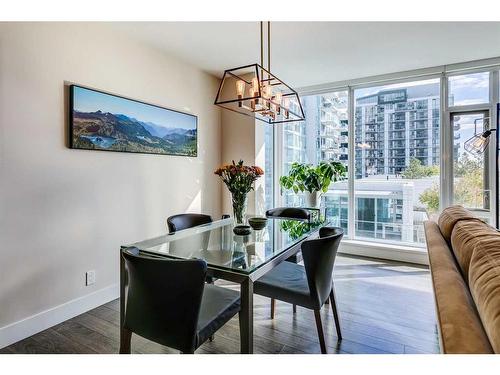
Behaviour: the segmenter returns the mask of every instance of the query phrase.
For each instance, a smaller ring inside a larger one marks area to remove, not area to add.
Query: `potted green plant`
[[[293,193],[305,192],[306,206],[316,208],[320,206],[320,198],[321,194],[327,192],[329,187],[332,182],[340,181],[345,179],[347,175],[347,167],[340,162],[332,161],[322,161],[316,166],[294,162],[291,166],[290,170],[287,176],[281,176],[279,182],[282,189],[295,191]]]

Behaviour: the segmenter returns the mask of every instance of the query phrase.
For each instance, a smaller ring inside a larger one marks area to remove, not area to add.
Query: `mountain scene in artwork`
[[[191,115],[178,112],[83,88],[73,85],[72,134],[72,148],[119,151],[176,155],[197,156],[197,130],[196,117]]]

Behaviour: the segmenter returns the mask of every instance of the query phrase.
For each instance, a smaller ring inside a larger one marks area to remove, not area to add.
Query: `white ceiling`
[[[291,86],[300,87],[368,76],[500,56],[500,22],[354,22],[272,22],[271,27],[271,71]],[[111,28],[162,50],[210,73],[221,77],[223,70],[260,61],[259,22],[124,22],[107,24]]]

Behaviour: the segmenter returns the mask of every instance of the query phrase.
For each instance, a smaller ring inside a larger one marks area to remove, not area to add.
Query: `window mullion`
[[[354,117],[355,112],[354,109],[355,105],[354,94],[354,90],[352,87],[348,87],[348,234],[349,238],[353,239],[355,234],[355,190],[354,186],[355,180],[355,130]]]
[[[443,74],[440,79],[440,109],[441,113],[440,120],[440,151],[441,155],[440,166],[440,210],[450,205],[452,201],[453,187],[452,183],[453,179],[452,160],[453,162],[452,149],[452,139],[453,133],[451,128],[449,107],[448,104],[448,78]]]

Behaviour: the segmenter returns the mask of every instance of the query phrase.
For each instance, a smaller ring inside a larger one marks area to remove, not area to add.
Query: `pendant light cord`
[[[270,53],[271,49],[271,42],[270,33],[271,35],[270,26],[270,21],[268,21],[268,55],[268,66],[267,68],[269,72],[271,71],[270,67],[271,57]]]
[[[263,23],[261,20],[260,25],[260,42],[261,66],[263,66],[263,52]]]
[[[270,73],[271,70],[270,68],[271,58],[271,32],[270,21],[268,21],[267,24],[267,69]],[[263,26],[263,21],[260,21],[260,53],[261,57],[260,64],[263,68],[264,66],[264,48],[263,43],[264,45]]]

